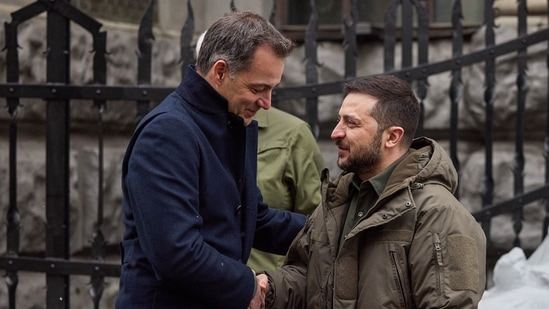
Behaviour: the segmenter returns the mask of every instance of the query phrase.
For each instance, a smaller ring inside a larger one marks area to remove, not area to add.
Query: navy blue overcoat
[[[123,206],[123,219],[126,229],[121,246],[123,256],[117,308],[137,309],[142,308],[246,308],[254,293],[255,276],[245,264],[254,241],[259,249],[284,254],[295,236],[305,222],[304,216],[269,208],[263,202],[256,184],[257,136],[257,125],[255,121],[245,127],[242,118],[228,112],[227,102],[190,66],[181,85],[140,121],[128,146],[123,164],[122,187],[124,195]]]

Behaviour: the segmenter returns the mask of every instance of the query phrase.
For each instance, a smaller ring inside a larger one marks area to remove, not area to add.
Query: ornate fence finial
[[[234,2],[234,0],[231,0],[230,4],[230,8],[231,12],[237,12],[238,10]]]

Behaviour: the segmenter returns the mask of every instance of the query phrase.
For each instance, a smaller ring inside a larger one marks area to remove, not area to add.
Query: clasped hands
[[[255,294],[248,307],[248,309],[265,309],[265,298],[268,288],[268,277],[264,274],[260,274],[256,276],[257,280],[257,289]]]

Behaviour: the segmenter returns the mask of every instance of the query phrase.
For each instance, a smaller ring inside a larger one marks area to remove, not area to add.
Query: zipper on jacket
[[[334,301],[335,288],[334,279],[334,270],[332,267],[332,270],[327,274],[324,287],[319,293],[320,303],[325,305],[325,308],[328,309],[332,308]],[[332,264],[335,268],[335,259]]]
[[[398,257],[394,244],[389,244],[389,248],[391,261],[396,272],[396,276],[395,280],[397,284],[397,285],[400,289],[401,295],[401,299],[403,303],[404,307],[403,306],[404,309],[409,308],[408,303],[407,294],[407,290],[405,286],[404,285],[403,276],[405,275],[402,270],[398,261]]]
[[[437,290],[440,296],[442,294],[443,276],[443,266],[444,266],[443,262],[442,247],[440,239],[440,235],[438,233],[434,233],[436,234],[433,234],[433,243],[436,260],[436,277],[437,281],[436,284]]]

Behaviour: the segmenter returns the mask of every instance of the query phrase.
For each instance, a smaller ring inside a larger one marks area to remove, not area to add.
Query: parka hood
[[[399,165],[391,176],[387,184],[386,191],[389,191],[393,187],[403,183],[419,185],[430,184],[438,184],[443,186],[449,191],[454,194],[457,189],[458,183],[458,175],[456,169],[443,148],[438,143],[431,139],[425,137],[415,138],[412,144],[408,155]]]

